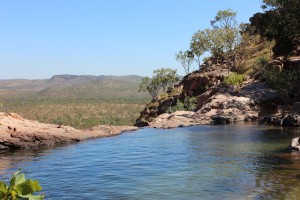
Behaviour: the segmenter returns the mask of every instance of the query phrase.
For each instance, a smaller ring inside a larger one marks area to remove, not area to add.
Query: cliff
[[[148,126],[162,128],[169,128],[205,124],[225,124],[243,121],[256,121],[261,123],[265,123],[284,126],[300,127],[300,117],[299,90],[297,85],[294,87],[292,103],[282,106],[285,103],[279,91],[269,88],[266,83],[246,75],[243,82],[237,86],[229,85],[224,83],[225,79],[229,74],[226,62],[219,64],[203,65],[201,69],[186,75],[179,84],[165,94],[153,99],[151,103],[146,106],[137,120],[136,126]],[[197,98],[197,104],[193,110],[186,111],[168,112],[179,102],[187,98]],[[296,69],[299,65],[300,58],[295,60],[295,56],[293,59],[282,61],[281,65],[287,68],[291,68]],[[278,63],[275,60],[270,62],[270,67],[277,67]]]

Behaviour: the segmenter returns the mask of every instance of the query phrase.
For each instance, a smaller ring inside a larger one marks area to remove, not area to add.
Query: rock
[[[0,144],[0,150],[8,150],[9,149],[8,146],[5,146]]]
[[[166,113],[163,114],[154,119],[154,121],[149,124],[151,126],[149,127],[158,128],[168,128],[185,127],[193,125],[198,125],[209,124],[210,122],[210,118],[201,118],[195,117],[195,112],[191,111],[177,111],[175,112],[170,114]]]
[[[212,119],[212,123],[216,125],[227,124],[231,123],[231,119],[227,117],[216,115],[217,116],[213,116]]]
[[[139,129],[133,126],[100,126],[94,127],[89,130],[78,130],[68,126],[59,126],[54,124],[38,123],[40,122],[25,119],[20,116],[16,114],[10,113],[0,113],[0,150],[9,149],[30,148],[35,147],[55,145],[55,144],[72,143],[77,142],[83,140],[100,137],[107,137],[116,135],[120,134],[125,131],[131,131]],[[11,126],[11,129],[6,128]]]
[[[259,121],[260,124],[265,124],[272,125],[281,126],[282,120],[280,118],[271,116],[266,116],[259,119]]]
[[[145,121],[138,121],[133,125],[139,127],[144,127],[149,126],[149,123]]]
[[[288,115],[282,119],[282,124],[281,122],[282,127],[300,127],[300,116],[298,115],[293,115],[295,116],[289,115]]]
[[[215,85],[217,85],[224,80],[224,77],[228,74],[228,70],[224,70],[218,71],[218,70],[206,72],[202,70],[199,70],[189,74],[183,78],[180,84],[183,85],[183,92],[189,96],[191,97],[200,95],[207,91],[207,89]]]

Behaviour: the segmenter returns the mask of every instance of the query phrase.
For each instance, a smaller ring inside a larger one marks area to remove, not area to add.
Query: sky
[[[196,32],[210,27],[210,22],[219,10],[231,9],[237,12],[238,22],[249,22],[249,18],[255,13],[261,11],[261,0],[25,0],[0,0],[0,79],[41,79],[50,78],[54,75],[63,74],[88,75],[130,75],[151,76],[154,69],[165,67],[177,69],[179,75],[184,75],[184,70],[175,59],[175,53],[189,49],[191,37]]]

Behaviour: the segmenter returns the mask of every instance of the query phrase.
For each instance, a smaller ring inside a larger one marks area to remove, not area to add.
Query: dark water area
[[[21,167],[27,178],[38,179],[43,188],[46,199],[198,199],[300,199],[300,153],[289,153],[287,148],[291,139],[300,135],[300,130],[293,128],[281,128],[245,125],[230,125],[228,126],[199,126],[165,130],[148,128],[114,137],[91,140],[75,144],[60,146],[39,150],[24,150],[0,153],[0,180],[8,181],[12,173]]]

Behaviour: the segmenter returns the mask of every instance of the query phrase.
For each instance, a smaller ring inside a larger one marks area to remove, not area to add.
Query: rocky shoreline
[[[149,126],[155,128],[170,128],[183,127],[195,125],[210,125],[227,124],[239,122],[256,122],[260,124],[265,124],[286,127],[300,127],[300,103],[296,102],[291,106],[286,107],[278,106],[275,102],[280,98],[277,92],[268,88],[265,83],[259,82],[253,82],[253,80],[249,80],[240,88],[238,92],[234,91],[234,88],[223,88],[219,86],[214,87],[204,93],[198,97],[198,107],[197,111],[177,111],[173,113],[166,113],[159,115],[152,121],[148,123]]]
[[[139,127],[149,126],[156,128],[169,128],[182,127],[194,125],[213,124],[226,124],[244,121],[248,121],[284,127],[300,127],[300,91],[298,79],[289,90],[272,89],[263,78],[263,71],[257,68],[254,72],[242,76],[241,80],[237,81],[237,76],[235,76],[235,83],[226,82],[231,74],[236,74],[228,69],[231,68],[226,61],[217,63],[212,60],[209,60],[201,65],[200,69],[192,72],[183,77],[181,81],[163,93],[153,98],[151,102],[147,104],[137,120],[135,125]],[[294,73],[300,72],[300,55],[284,59],[279,57],[271,61],[266,65],[266,69],[272,70],[275,69],[290,69]],[[194,107],[190,107],[191,103]]]
[[[103,137],[108,137],[118,135],[128,131],[134,131],[139,128],[132,126],[115,126],[103,125],[94,127],[88,130],[78,130],[74,128],[67,126],[63,126],[59,125],[42,123],[35,121],[25,119],[18,115],[14,113],[0,113],[0,150],[14,149],[27,148],[34,148],[44,146],[51,146],[57,144],[73,143],[78,142],[84,140]]]

